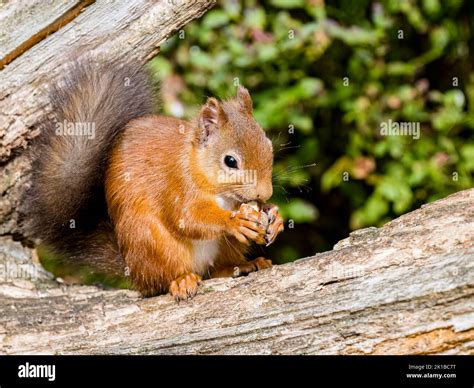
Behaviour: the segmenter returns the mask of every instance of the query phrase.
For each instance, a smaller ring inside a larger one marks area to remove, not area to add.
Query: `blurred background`
[[[474,71],[473,66],[474,4],[471,0],[369,1],[278,0],[258,1],[221,0],[215,8],[171,38],[149,64],[154,77],[161,82],[161,110],[165,114],[188,118],[193,116],[209,95],[227,99],[234,95],[239,82],[250,90],[254,103],[255,117],[273,141],[275,153],[274,203],[278,204],[286,221],[286,230],[271,247],[263,250],[278,264],[327,250],[355,229],[370,226],[379,226],[426,203],[473,186],[474,156]],[[412,136],[380,136],[380,126],[387,121],[420,123],[420,138],[415,140]],[[263,248],[256,246],[253,255],[262,255]]]

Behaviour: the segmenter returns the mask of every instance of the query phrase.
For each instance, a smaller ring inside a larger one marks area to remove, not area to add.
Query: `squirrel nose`
[[[267,186],[262,186],[257,188],[257,200],[264,202],[268,200],[272,195],[273,193],[273,189],[272,185],[265,185]]]

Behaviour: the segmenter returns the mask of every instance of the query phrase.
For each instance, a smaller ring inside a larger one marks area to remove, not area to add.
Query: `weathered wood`
[[[105,57],[112,60],[128,57],[143,63],[159,52],[159,47],[172,33],[181,28],[188,22],[200,16],[215,4],[215,0],[169,0],[151,1],[147,0],[113,1],[102,0],[89,5],[90,1],[71,2],[60,0],[53,9],[50,2],[44,3],[44,8],[52,12],[49,16],[38,9],[38,2],[7,3],[0,7],[0,20],[5,22],[5,35],[0,38],[0,52],[8,54],[30,40],[26,52],[14,54],[15,58],[0,71],[0,162],[2,166],[0,177],[0,235],[17,234],[21,233],[18,227],[18,207],[21,190],[28,181],[24,173],[28,167],[27,161],[21,154],[31,139],[38,135],[37,125],[48,110],[47,86],[61,74],[67,61],[73,57],[88,54]],[[39,25],[30,29],[30,21],[36,17]],[[57,32],[48,35],[43,33],[54,31],[59,28]],[[14,32],[15,19],[18,32]],[[69,21],[65,26],[61,24],[64,20]],[[78,6],[82,12],[77,14]]]
[[[143,300],[133,291],[106,291],[91,287],[50,285],[41,289],[33,282],[11,280],[0,285],[0,352],[9,354],[28,353],[110,353],[133,354],[155,353],[176,354],[411,354],[474,354],[474,188],[430,204],[397,219],[380,228],[361,229],[336,245],[334,250],[237,279],[221,279],[206,281],[195,299],[178,305],[168,295]]]
[[[46,37],[50,34],[55,32],[65,25],[77,16],[83,8],[93,2],[93,0],[17,0],[17,1],[5,3],[0,3],[0,25],[2,26],[0,34],[0,69]]]

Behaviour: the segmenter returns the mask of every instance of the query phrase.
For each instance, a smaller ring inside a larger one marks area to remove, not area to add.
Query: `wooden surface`
[[[93,0],[82,1],[76,0],[18,0],[5,3],[0,3],[0,24],[2,28],[0,35],[0,70],[9,63],[49,35],[55,32],[72,20],[87,6],[91,4]]]
[[[474,354],[474,189],[455,194],[401,217],[380,228],[361,229],[336,245],[334,250],[242,278],[207,280],[194,300],[178,304],[168,295],[143,300],[133,291],[107,291],[82,286],[58,287],[52,282],[38,286],[28,280],[4,282],[0,287],[0,353],[94,354],[98,353],[143,354],[449,354]]]

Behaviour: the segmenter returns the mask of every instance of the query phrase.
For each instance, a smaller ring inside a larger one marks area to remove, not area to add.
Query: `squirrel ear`
[[[237,98],[242,108],[246,111],[251,114],[253,113],[252,100],[250,95],[248,91],[245,87],[241,86],[239,86],[237,90]]]
[[[209,137],[211,135],[217,130],[219,126],[225,118],[225,114],[222,109],[217,99],[213,98],[208,98],[207,102],[202,108],[200,113],[199,122],[199,126],[200,132],[198,137],[201,143],[205,142]]]

